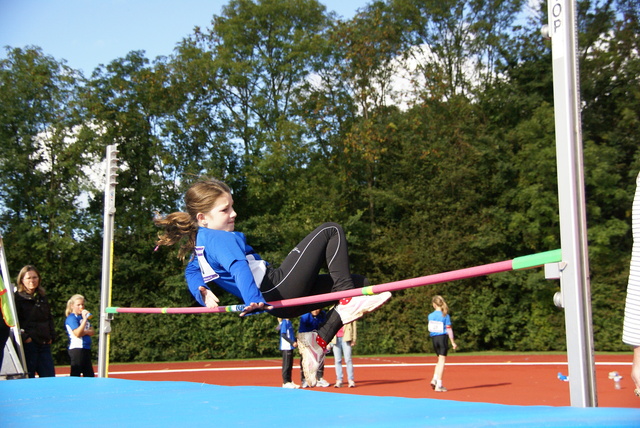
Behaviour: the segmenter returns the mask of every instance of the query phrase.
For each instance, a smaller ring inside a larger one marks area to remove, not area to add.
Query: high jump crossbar
[[[519,257],[509,260],[414,278],[348,290],[290,299],[268,302],[274,308],[292,307],[340,300],[344,298],[362,295],[372,295],[387,291],[394,291],[487,275],[501,272],[521,270],[538,267],[551,263],[557,263],[562,261],[562,250],[558,249],[531,255]],[[219,306],[215,308],[199,307],[176,307],[154,308],[116,307],[106,307],[106,313],[177,314],[197,314],[210,313],[241,312],[246,305]]]

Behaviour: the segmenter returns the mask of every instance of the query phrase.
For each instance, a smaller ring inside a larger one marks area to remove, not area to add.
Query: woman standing
[[[437,392],[447,392],[447,390],[442,384],[442,380],[446,358],[448,351],[448,341],[450,340],[454,350],[458,348],[455,342],[449,314],[449,308],[442,296],[437,295],[432,298],[432,306],[436,310],[428,315],[428,327],[435,352],[438,358],[431,383],[431,387]]]
[[[27,365],[28,376],[33,379],[36,374],[40,377],[55,377],[55,372],[51,349],[51,344],[55,338],[55,333],[52,312],[45,291],[40,285],[40,275],[37,269],[30,264],[22,268],[17,278],[18,287],[15,296],[15,300],[18,318],[22,333],[22,339]]]

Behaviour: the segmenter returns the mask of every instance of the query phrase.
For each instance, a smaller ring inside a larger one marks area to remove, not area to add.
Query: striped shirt
[[[640,346],[640,173],[636,180],[636,189],[632,211],[632,222],[633,244],[627,293],[625,308],[622,341],[627,344],[634,346]]]

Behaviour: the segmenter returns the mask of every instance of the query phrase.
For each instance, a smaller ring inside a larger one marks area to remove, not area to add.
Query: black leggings
[[[279,268],[269,268],[260,288],[263,296],[267,301],[272,301],[303,297],[364,287],[370,284],[364,276],[350,274],[347,244],[345,235],[341,225],[334,223],[324,223],[304,238],[287,256]],[[282,318],[295,318],[305,313],[337,303],[335,301],[293,307],[277,308],[272,310],[269,314]],[[328,312],[327,321],[318,331],[321,337],[326,340],[331,340],[342,325],[339,315],[332,310]],[[318,274],[325,265],[328,269],[329,274]]]
[[[75,348],[73,349],[67,349],[70,357],[70,376],[75,376],[94,377],[94,370],[92,365],[91,356],[91,349]]]

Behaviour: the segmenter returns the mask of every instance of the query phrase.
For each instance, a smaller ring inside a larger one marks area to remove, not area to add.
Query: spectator
[[[632,223],[633,245],[630,265],[630,269],[625,307],[622,339],[624,343],[633,346],[634,352],[631,373],[631,377],[635,386],[634,393],[640,398],[640,174],[638,174],[636,181],[636,188],[632,211]]]
[[[297,348],[293,326],[290,320],[286,318],[278,318],[279,324],[277,330],[279,334],[280,349],[282,353],[282,372],[283,388],[298,389],[300,386],[296,384],[292,381],[292,374],[294,349]]]
[[[68,351],[70,358],[70,376],[76,376],[93,377],[95,376],[91,358],[91,337],[95,332],[89,321],[90,313],[85,308],[85,299],[82,295],[76,294],[70,298],[67,304],[65,325],[69,338],[69,346]]]
[[[15,294],[15,300],[19,324],[22,332],[22,339],[27,366],[27,371],[30,378],[35,378],[36,374],[40,377],[55,377],[55,371],[51,349],[51,345],[55,338],[54,322],[50,306],[44,288],[40,285],[41,277],[37,269],[31,265],[26,265],[21,270],[17,278],[17,290]]]
[[[338,332],[332,342],[332,349],[335,359],[336,382],[334,386],[339,389],[343,384],[343,378],[342,361],[344,355],[344,362],[345,360],[348,382],[348,386],[351,388],[355,387],[354,372],[352,360],[352,349],[356,344],[357,329],[355,321],[343,326]]]
[[[326,322],[327,315],[325,311],[320,309],[316,309],[301,316],[298,331],[299,335],[315,331]],[[324,358],[318,368],[316,376],[317,386],[324,387],[330,386],[330,383],[323,378],[324,368]],[[306,388],[310,386],[315,386],[307,382],[303,368],[303,363],[301,360],[301,372],[302,388]]]

